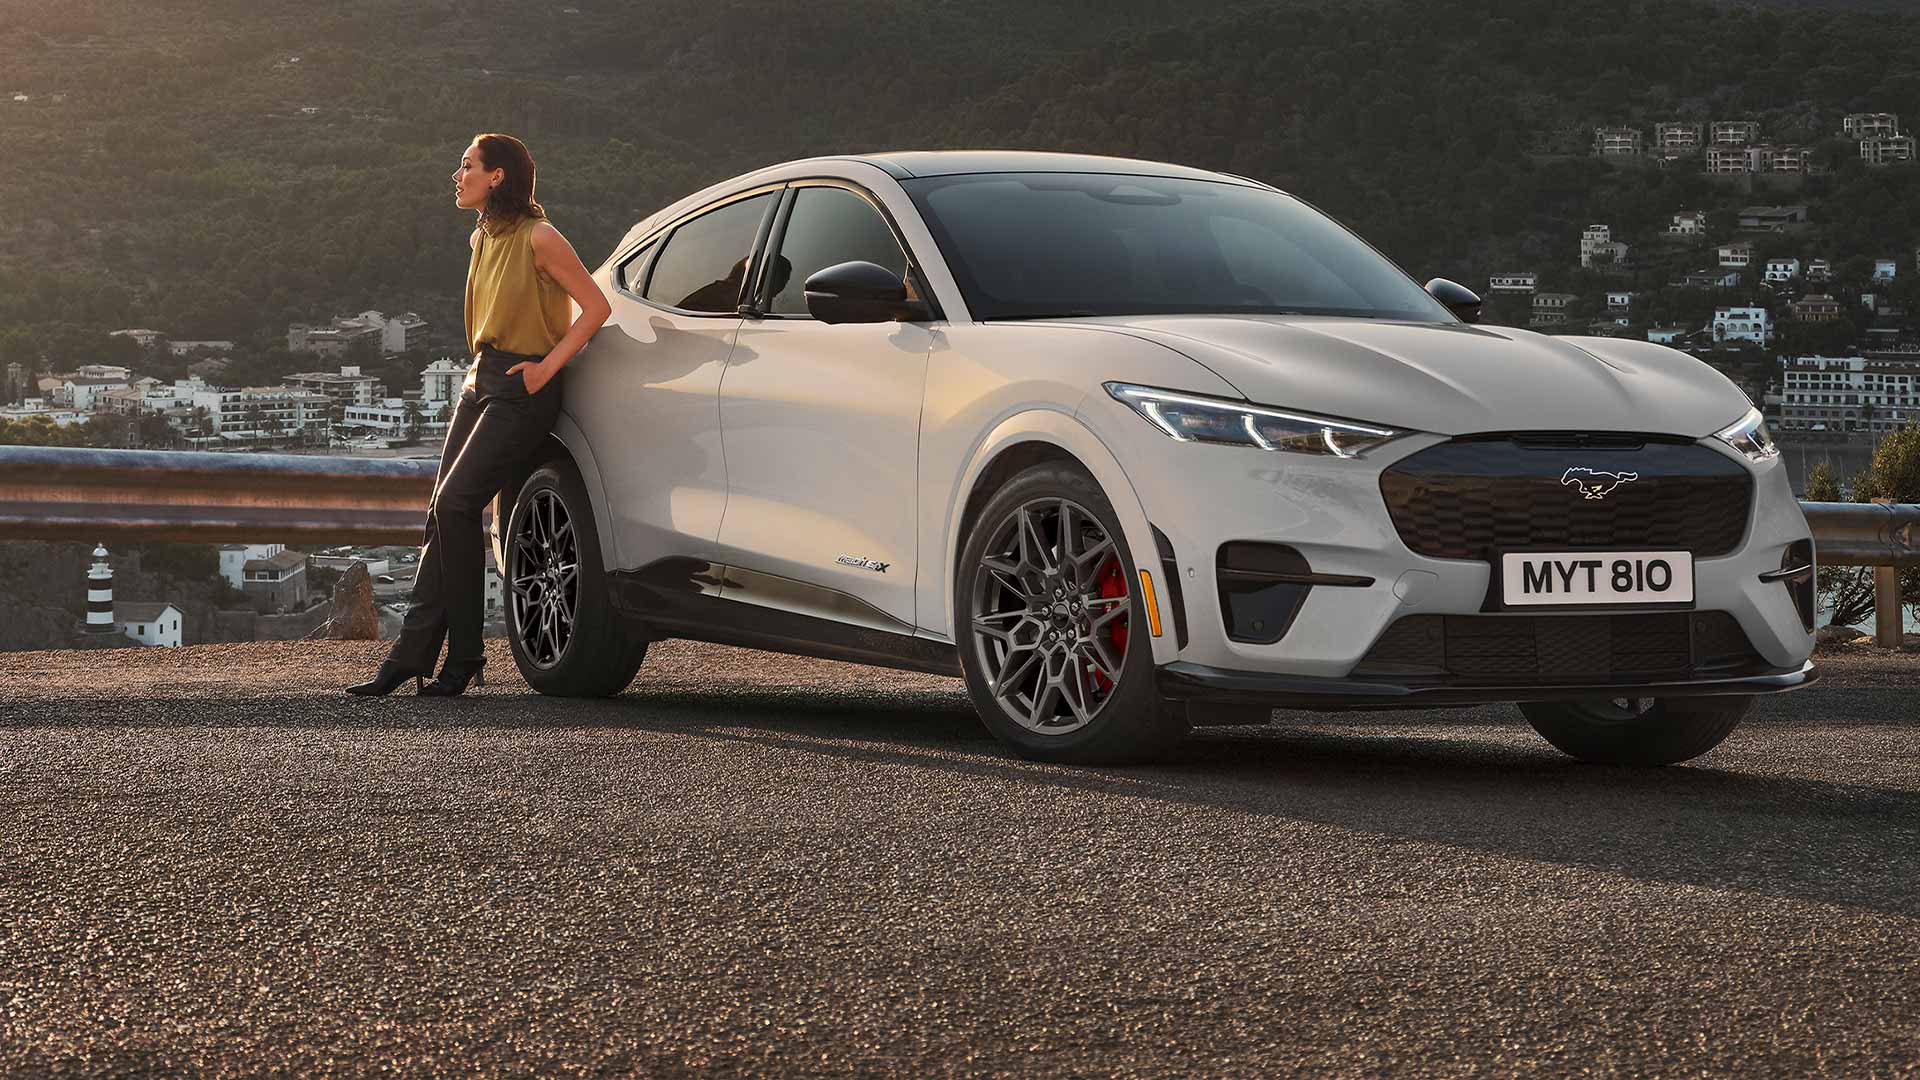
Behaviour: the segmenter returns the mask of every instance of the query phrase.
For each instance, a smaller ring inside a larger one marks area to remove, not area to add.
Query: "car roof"
[[[1003,172],[1064,172],[1156,176],[1267,186],[1243,177],[1174,164],[1130,158],[1065,153],[1007,150],[905,150],[852,155],[847,156],[879,166],[897,179]]]

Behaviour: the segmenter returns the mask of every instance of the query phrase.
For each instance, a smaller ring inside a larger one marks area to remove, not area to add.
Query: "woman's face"
[[[462,154],[460,163],[453,174],[456,206],[465,209],[478,209],[483,207],[493,186],[499,183],[505,174],[503,169],[486,169],[477,143],[467,147]]]

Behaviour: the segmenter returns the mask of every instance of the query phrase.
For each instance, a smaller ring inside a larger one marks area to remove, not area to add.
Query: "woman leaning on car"
[[[426,518],[423,549],[402,631],[372,680],[346,688],[355,695],[386,695],[411,677],[425,696],[458,696],[484,669],[482,626],[484,552],[480,513],[551,430],[560,403],[560,372],[607,320],[611,308],[573,249],[534,199],[535,164],[524,144],[505,134],[481,134],[467,147],[453,176],[456,206],[477,211],[465,296],[465,328],[472,361],[448,430]],[[447,645],[445,661],[433,681],[421,684],[438,657],[444,640]],[[569,297],[581,314],[572,319]]]

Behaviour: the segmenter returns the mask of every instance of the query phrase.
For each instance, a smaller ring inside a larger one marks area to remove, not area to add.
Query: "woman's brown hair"
[[[479,151],[482,167],[487,170],[500,169],[504,172],[500,184],[492,189],[478,215],[478,223],[491,234],[499,227],[510,225],[522,218],[545,219],[545,211],[534,198],[535,180],[535,162],[523,142],[512,136],[498,133],[481,133],[473,139]]]

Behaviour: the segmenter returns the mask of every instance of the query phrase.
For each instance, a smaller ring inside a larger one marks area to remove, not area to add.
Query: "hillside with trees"
[[[257,353],[283,344],[285,324],[369,308],[419,311],[433,322],[438,346],[457,342],[469,215],[452,207],[448,174],[474,131],[503,129],[526,137],[541,164],[540,197],[591,266],[634,220],[691,189],[759,165],[810,154],[910,147],[1046,148],[1172,160],[1256,177],[1300,194],[1351,225],[1419,278],[1439,274],[1482,288],[1488,274],[1515,267],[1573,268],[1581,224],[1606,220],[1623,239],[1659,229],[1674,210],[1788,199],[1733,191],[1690,168],[1654,169],[1593,159],[1575,145],[1596,124],[1752,118],[1770,138],[1816,145],[1828,170],[1789,195],[1813,209],[1799,246],[1843,260],[1912,253],[1920,238],[1920,170],[1863,168],[1835,136],[1844,113],[1883,110],[1920,124],[1920,15],[1821,8],[1756,9],[1680,0],[1432,0],[1428,2],[1195,4],[898,0],[798,6],[764,0],[633,5],[561,0],[535,7],[484,0],[345,0],[327,5],[181,0],[129,6],[112,0],[0,0],[0,132],[14,151],[0,157],[0,360],[93,360],[105,329],[150,326],[178,338],[238,339]]]

